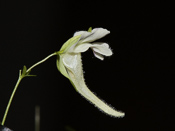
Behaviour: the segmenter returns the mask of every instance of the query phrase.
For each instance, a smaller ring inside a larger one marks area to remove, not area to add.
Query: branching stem
[[[13,98],[18,87],[22,79],[27,76],[31,76],[29,74],[32,69],[37,66],[44,62],[53,56],[57,55],[57,52],[53,53],[48,56],[42,60],[38,62],[29,68],[28,67],[27,71],[23,72],[20,70],[19,72],[19,76],[16,84],[14,88],[8,103],[5,111],[1,125],[5,125],[4,124],[6,120],[7,115],[12,102]]]

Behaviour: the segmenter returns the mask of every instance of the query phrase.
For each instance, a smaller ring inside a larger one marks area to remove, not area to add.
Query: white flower
[[[99,59],[103,60],[105,58],[102,56],[111,56],[112,52],[107,43],[97,42],[93,42],[105,36],[110,33],[108,30],[101,28],[95,28],[89,32],[85,31],[80,31],[75,33],[73,37],[71,38],[63,45],[58,53],[57,66],[59,71],[66,77],[70,80],[72,84],[78,92],[97,107],[101,110],[110,115],[117,117],[123,117],[124,113],[115,110],[101,100],[89,90],[85,83],[83,73],[81,58],[81,52],[85,52],[86,51],[90,48],[93,50],[95,57],[99,58]]]

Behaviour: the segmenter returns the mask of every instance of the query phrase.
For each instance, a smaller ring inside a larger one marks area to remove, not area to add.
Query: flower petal
[[[106,29],[100,28],[96,28],[94,29],[90,32],[87,33],[91,33],[89,35],[85,37],[80,39],[82,42],[92,42],[101,38],[105,36],[111,32]]]
[[[75,32],[73,36],[76,36],[81,35],[81,39],[85,39],[87,37],[91,35],[91,32],[83,31],[77,31],[79,32]]]
[[[101,60],[105,60],[104,59],[103,55],[100,54],[94,51],[93,52],[95,57]]]
[[[75,55],[71,55],[70,53],[65,55],[63,59],[63,63],[64,63],[66,67],[68,72],[69,78],[71,82],[77,91],[78,92],[84,97],[91,102],[97,107],[104,112],[112,116],[117,117],[123,117],[125,114],[121,112],[115,110],[111,107],[105,103],[92,93],[88,88],[85,83],[83,73],[81,59],[81,54],[79,53]]]
[[[82,35],[81,36],[81,37],[80,41],[83,42],[88,42],[86,43],[92,42],[101,38],[105,36],[111,32],[106,29],[100,28],[96,28],[94,29],[90,32],[84,31],[79,31],[74,34],[74,36]]]
[[[92,45],[93,44],[87,43],[83,43],[81,44],[77,44],[74,49],[73,52],[76,53],[84,52],[88,50]]]
[[[105,56],[111,56],[113,54],[110,48],[109,49],[109,45],[107,43],[95,42],[96,43],[92,43],[91,49],[92,48],[94,52],[96,52]]]

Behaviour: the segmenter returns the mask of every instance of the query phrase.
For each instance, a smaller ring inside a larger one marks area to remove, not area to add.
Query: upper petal
[[[81,40],[82,40],[86,38],[91,35],[91,32],[85,31],[77,31],[79,32],[75,32],[73,36],[76,36],[81,35]]]
[[[81,41],[84,42],[92,42],[101,38],[105,36],[111,32],[106,29],[100,28],[96,28],[94,29],[90,32],[92,34],[90,35],[83,40]]]
[[[81,35],[80,41],[83,42],[89,42],[87,43],[92,42],[101,38],[105,36],[111,32],[106,29],[102,28],[96,28],[94,29],[90,32],[84,31],[80,31],[75,33],[74,36]]]

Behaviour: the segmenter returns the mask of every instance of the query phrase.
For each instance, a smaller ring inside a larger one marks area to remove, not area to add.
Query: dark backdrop
[[[0,58],[0,119],[2,119],[8,100],[18,77],[18,71],[25,65],[28,67],[55,51],[58,51],[64,42],[71,37],[76,30],[87,30],[90,26],[107,28],[112,33],[101,40],[109,43],[115,55],[102,61],[94,58],[91,50],[83,54],[83,65],[85,72],[85,77],[88,87],[101,98],[117,109],[126,112],[125,118],[113,118],[101,112],[78,94],[68,80],[57,71],[56,64],[55,56],[43,64],[32,70],[32,74],[36,74],[38,77],[25,78],[21,83],[16,93],[7,118],[5,125],[11,128],[15,131],[34,131],[34,123],[35,105],[40,106],[41,114],[41,131],[49,131],[53,130],[64,131],[96,131],[94,130],[103,131],[152,131],[163,130],[161,131],[173,130],[174,118],[174,96],[173,92],[174,84],[174,49],[173,20],[174,16],[172,3],[157,2],[153,3],[149,2],[143,3],[133,2],[101,1],[53,1],[49,0],[45,1],[9,1],[1,0],[1,27]]]

